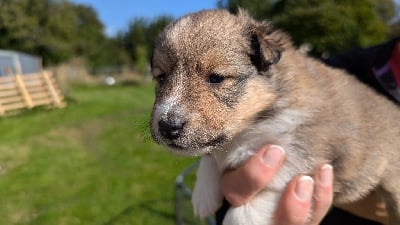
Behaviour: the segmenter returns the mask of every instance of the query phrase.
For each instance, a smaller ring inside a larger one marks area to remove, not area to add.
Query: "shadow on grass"
[[[136,210],[143,211],[141,212],[146,211],[155,216],[156,217],[164,218],[164,219],[173,221],[175,218],[175,213],[170,213],[163,210],[157,209],[157,207],[161,202],[161,204],[166,202],[166,201],[170,202],[172,200],[170,199],[157,199],[159,200],[154,200],[143,203],[134,204],[130,205],[124,209],[119,213],[113,217],[103,224],[104,225],[113,225],[121,220],[126,217],[131,216],[135,213]]]

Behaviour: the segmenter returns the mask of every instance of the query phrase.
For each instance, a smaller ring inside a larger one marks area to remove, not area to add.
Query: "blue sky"
[[[105,27],[105,32],[109,35],[114,35],[119,31],[127,28],[129,22],[138,17],[154,18],[160,15],[170,15],[176,17],[176,18],[190,12],[206,9],[215,8],[217,0],[72,0],[72,2],[88,5],[92,6],[97,12],[100,19],[103,23]]]

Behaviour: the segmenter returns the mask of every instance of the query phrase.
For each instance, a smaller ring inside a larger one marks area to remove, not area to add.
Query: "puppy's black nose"
[[[170,140],[173,140],[179,138],[182,134],[183,128],[185,123],[182,121],[178,120],[174,120],[170,121],[160,120],[158,123],[159,127],[159,131],[162,136]]]

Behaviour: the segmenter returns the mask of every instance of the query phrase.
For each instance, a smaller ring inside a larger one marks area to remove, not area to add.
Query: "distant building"
[[[42,70],[42,60],[40,57],[20,52],[3,50],[0,50],[0,76],[6,76],[18,74],[27,74],[39,72]]]

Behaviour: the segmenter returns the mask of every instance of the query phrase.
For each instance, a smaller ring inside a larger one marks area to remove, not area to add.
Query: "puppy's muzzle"
[[[182,136],[185,123],[184,121],[178,119],[172,120],[163,120],[163,119],[158,122],[158,126],[159,132],[161,135],[163,137],[171,141],[177,139]]]

